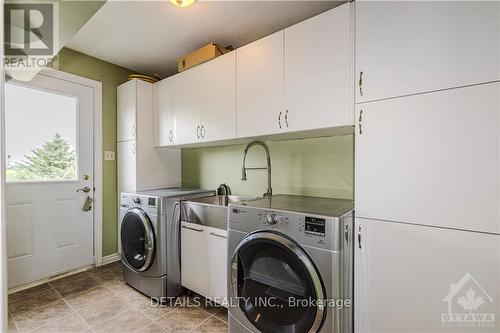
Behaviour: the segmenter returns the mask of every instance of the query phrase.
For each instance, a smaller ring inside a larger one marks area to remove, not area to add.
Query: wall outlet
[[[104,159],[108,161],[114,161],[115,159],[115,152],[113,151],[104,151]]]

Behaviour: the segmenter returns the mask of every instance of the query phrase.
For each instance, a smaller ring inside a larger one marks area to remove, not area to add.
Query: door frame
[[[93,156],[93,175],[94,179],[93,206],[93,243],[94,265],[97,267],[102,265],[102,223],[103,201],[103,174],[102,129],[102,82],[90,79],[55,69],[51,69],[47,68],[40,71],[37,75],[40,75],[53,78],[58,79],[88,87],[93,90],[93,147],[94,151]]]

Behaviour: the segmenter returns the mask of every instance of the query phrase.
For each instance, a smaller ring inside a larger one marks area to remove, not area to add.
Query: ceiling
[[[103,60],[146,74],[158,74],[164,77],[177,73],[176,59],[210,42],[239,47],[334,7],[338,5],[339,1],[199,1],[190,7],[184,8],[175,7],[168,1],[108,1],[83,27],[66,46],[70,48]]]

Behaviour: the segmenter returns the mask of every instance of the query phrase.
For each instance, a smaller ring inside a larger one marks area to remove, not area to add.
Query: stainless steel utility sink
[[[182,203],[181,216],[182,220],[188,222],[226,230],[227,230],[227,223],[228,209],[227,207],[229,203],[241,202],[252,198],[249,197],[232,195],[221,196],[217,195],[215,196],[211,196],[193,199]]]

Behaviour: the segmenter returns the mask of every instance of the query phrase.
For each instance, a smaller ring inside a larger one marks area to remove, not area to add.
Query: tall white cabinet
[[[497,319],[500,315],[500,290],[499,286],[500,276],[500,237],[496,235],[471,232],[356,218],[356,231],[361,230],[361,241],[355,243],[355,298],[354,303],[356,332],[368,333],[383,332],[392,333],[415,332],[498,332],[498,322],[493,322],[494,327],[477,327],[464,328],[456,327],[460,322],[450,322],[451,318],[450,314],[493,314]],[[460,305],[460,297],[467,299],[467,294],[471,289],[473,293],[472,301],[478,296],[484,302],[470,312]],[[451,325],[448,329],[445,325]]]
[[[500,41],[500,3],[494,2],[356,2],[356,8],[355,121],[355,201],[356,223],[355,270],[355,332],[445,332],[470,331],[498,332],[500,312],[500,171]],[[476,319],[468,322],[455,315],[485,314],[497,320],[493,323]]]
[[[492,83],[361,104],[356,107],[357,118],[362,120],[356,125],[356,184],[355,199],[357,216],[361,217],[422,224],[475,231],[500,233],[500,82]]]
[[[385,1],[356,1],[356,103],[468,85],[500,80],[500,1]]]
[[[153,88],[152,84],[137,80],[131,80],[117,87],[117,136],[118,140],[117,147],[118,192],[132,191],[180,186],[180,149],[154,148],[153,139]]]

